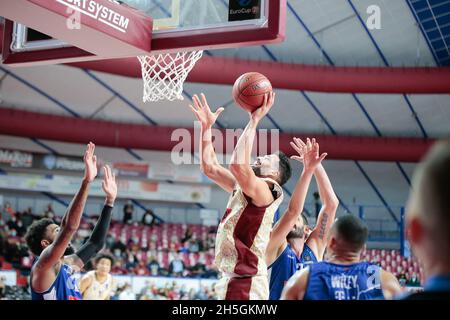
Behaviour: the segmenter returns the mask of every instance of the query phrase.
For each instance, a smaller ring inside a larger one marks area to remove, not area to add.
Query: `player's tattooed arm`
[[[320,222],[318,238],[321,240],[325,240],[326,230],[327,232],[326,226],[328,222],[329,215],[325,212],[323,212],[323,216]]]
[[[327,243],[327,239],[332,225],[334,221],[339,202],[324,168],[322,164],[320,164],[315,171],[315,176],[319,191],[320,196],[323,204],[319,213],[315,228],[312,232],[307,241],[308,246],[312,249],[319,261],[323,260],[323,255],[325,251]]]
[[[286,237],[295,225],[303,210],[305,201],[310,183],[314,174],[316,168],[327,155],[326,153],[319,155],[319,144],[315,142],[314,144],[308,137],[307,143],[302,145],[302,141],[298,138],[294,138],[291,144],[292,148],[299,154],[290,158],[299,161],[303,163],[303,170],[293,192],[287,209],[273,229],[271,235],[266,251],[266,259],[268,266],[272,263],[284,249],[287,243]]]

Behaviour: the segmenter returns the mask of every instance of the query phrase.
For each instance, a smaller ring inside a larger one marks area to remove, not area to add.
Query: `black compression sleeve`
[[[90,237],[86,243],[75,253],[85,264],[93,257],[104,247],[107,234],[109,229],[110,223],[112,216],[112,207],[105,205],[103,208],[101,215]]]

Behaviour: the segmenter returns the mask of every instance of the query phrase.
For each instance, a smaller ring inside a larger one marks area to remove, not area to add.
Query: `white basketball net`
[[[188,74],[192,69],[197,61],[202,57],[203,51],[184,52],[180,52],[172,54],[161,54],[153,56],[138,56],[142,69],[142,76],[144,84],[143,93],[143,102],[153,102],[165,99],[172,101],[176,99],[183,100],[183,86]]]

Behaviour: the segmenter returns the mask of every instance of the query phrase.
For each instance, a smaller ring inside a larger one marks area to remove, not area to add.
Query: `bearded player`
[[[219,225],[216,240],[216,248],[215,263],[222,276],[216,286],[216,291],[219,299],[236,300],[243,300],[256,299],[267,300],[269,296],[269,289],[265,253],[272,226],[274,215],[283,198],[283,192],[281,186],[291,177],[291,169],[288,157],[281,152],[260,157],[251,165],[251,153],[257,127],[262,118],[269,112],[274,103],[275,93],[265,94],[264,103],[260,108],[249,114],[250,119],[236,146],[232,156],[229,169],[222,167],[219,163],[212,144],[212,127],[217,118],[224,109],[220,108],[213,114],[203,94],[201,101],[197,95],[193,97],[194,106],[190,106],[197,118],[201,122],[200,155],[202,172],[230,194],[226,211]]]
[[[291,158],[303,162],[303,171],[291,198],[288,208],[273,229],[266,253],[267,264],[269,265],[270,283],[270,300],[279,300],[285,283],[299,270],[309,264],[321,261],[326,247],[328,234],[335,217],[336,211],[339,203],[322,163],[327,153],[319,155],[319,144],[313,139],[308,138],[305,144],[301,139],[295,138],[291,145],[300,154]],[[307,191],[313,175],[315,176],[320,196],[323,202],[322,207],[317,219],[316,227],[310,232],[309,228],[305,222],[306,218],[302,213]]]

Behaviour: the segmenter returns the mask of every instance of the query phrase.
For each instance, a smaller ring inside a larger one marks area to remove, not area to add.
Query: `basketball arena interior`
[[[65,20],[75,17],[77,1],[59,0],[54,2],[63,7],[60,12],[46,4],[53,1],[21,0],[16,2],[30,7],[27,14],[21,14],[11,1],[1,0],[0,5],[0,44],[2,55],[0,76],[0,300],[32,300],[30,277],[36,258],[27,244],[26,235],[32,223],[44,217],[62,225],[83,178],[86,144],[94,143],[98,175],[92,182],[78,229],[70,241],[76,251],[89,239],[105,204],[102,180],[105,176],[103,165],[110,166],[117,182],[117,192],[104,245],[99,253],[112,256],[110,270],[114,285],[106,299],[115,300],[219,300],[215,287],[223,273],[216,264],[217,241],[230,195],[204,173],[199,154],[197,117],[188,105],[198,107],[194,96],[204,94],[212,111],[224,108],[213,127],[216,136],[242,132],[248,123],[248,112],[239,106],[232,94],[235,80],[244,73],[257,72],[267,77],[276,95],[273,106],[259,123],[259,134],[267,134],[288,157],[299,155],[290,143],[294,137],[315,139],[326,158],[322,161],[338,202],[335,219],[350,215],[359,218],[368,227],[368,238],[360,258],[394,275],[405,292],[422,291],[426,280],[422,263],[411,250],[405,231],[405,217],[415,169],[435,142],[448,137],[450,128],[450,0],[355,0],[183,1],[181,11],[191,6],[186,15],[195,15],[207,6],[222,6],[230,21],[232,3],[242,7],[265,8],[270,27],[275,19],[279,29],[267,39],[254,30],[241,29],[249,38],[235,39],[227,33],[215,33],[207,18],[196,26],[190,43],[179,47],[152,40],[152,29],[138,24],[173,14],[169,6],[180,1],[140,0],[118,1],[90,0],[134,15],[129,21],[126,39],[103,34],[81,13],[81,30],[67,30],[48,35],[49,30],[64,29]],[[181,94],[175,99],[164,98],[164,91],[156,101],[144,101],[143,71],[137,56],[152,55],[153,47],[158,54],[202,50],[202,55],[182,81]],[[20,30],[17,23],[27,25],[39,42],[60,37],[72,46],[72,52],[62,53],[68,45],[46,50],[37,48],[13,50]],[[291,158],[292,177],[281,187],[283,198],[273,216],[273,226],[290,207],[290,201],[303,170],[303,164]],[[302,211],[310,228],[314,230],[323,203],[314,176],[308,188]],[[227,147],[216,151],[226,168],[238,137],[223,137]],[[97,267],[93,257],[74,276],[77,282]],[[133,28],[139,28],[138,40],[132,39]]]

